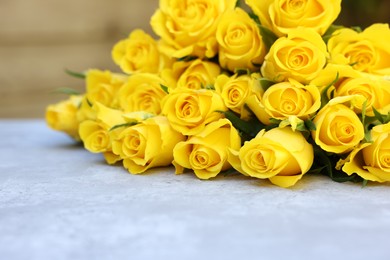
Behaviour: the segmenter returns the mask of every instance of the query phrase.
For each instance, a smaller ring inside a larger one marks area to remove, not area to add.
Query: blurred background
[[[84,81],[67,76],[64,70],[83,71],[89,68],[107,69],[115,71],[120,71],[111,59],[111,48],[117,41],[126,37],[134,28],[140,28],[150,33],[149,19],[158,6],[158,0],[145,0],[141,1],[127,0],[69,0],[65,1],[55,0],[0,0],[0,118],[43,118],[46,105],[67,98],[63,95],[51,93],[56,89],[62,87],[70,87],[84,92]],[[335,23],[351,26],[359,25],[363,28],[375,22],[390,23],[390,0],[343,0],[343,8],[340,17]]]

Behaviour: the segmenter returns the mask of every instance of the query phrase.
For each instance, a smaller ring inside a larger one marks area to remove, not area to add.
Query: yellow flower
[[[170,123],[174,129],[185,135],[194,135],[201,132],[207,124],[217,120],[223,117],[223,114],[217,111],[226,111],[227,109],[221,96],[214,91],[204,89],[200,90],[184,89],[177,89],[170,93],[163,101],[163,107],[162,114],[167,116]]]
[[[356,113],[361,113],[364,104],[366,109],[366,114],[369,116],[374,116],[373,109],[374,108],[384,114],[387,114],[390,109],[390,81],[385,79],[385,77],[371,74],[354,70],[351,66],[343,64],[335,64],[329,63],[311,83],[322,89],[332,84],[328,91],[328,96],[330,99],[330,92],[335,97],[358,95],[364,97],[355,101],[353,108]]]
[[[80,138],[78,133],[79,121],[77,118],[78,105],[79,106],[83,97],[78,95],[72,95],[67,99],[59,102],[55,104],[49,105],[46,109],[45,119],[48,126],[55,130],[64,132],[76,140],[79,140]]]
[[[356,113],[349,107],[341,103],[343,103],[349,99],[354,99],[350,102],[362,102],[358,99],[362,96],[354,96],[350,97],[337,97],[333,99],[319,111],[313,121],[316,127],[316,131],[312,131],[312,137],[317,145],[319,145],[324,151],[338,154],[342,154],[350,151],[356,147],[364,137],[364,127]]]
[[[222,1],[218,0],[160,0],[160,8],[154,14],[151,19],[151,25],[155,33],[162,39],[166,46],[165,50],[169,56],[179,58],[187,56],[196,56],[201,58],[206,57],[210,58],[216,55],[218,48],[215,36],[217,25],[222,14],[228,10],[233,10],[237,0],[226,0]]]
[[[313,85],[304,85],[292,79],[287,80],[289,81],[277,83],[269,87],[263,94],[261,101],[256,102],[257,100],[252,99],[248,101],[248,105],[262,123],[267,125],[271,124],[270,119],[272,118],[280,120],[285,120],[292,116],[295,116],[301,119],[306,120],[320,108],[321,104],[321,97],[319,89]]]
[[[261,24],[273,31],[273,32],[279,36],[287,35],[292,29],[299,27],[304,27],[313,29],[320,34],[323,35],[331,24],[336,20],[341,10],[341,0],[259,0],[245,0],[246,4],[250,6],[256,15],[259,17]]]
[[[177,167],[175,172],[179,174],[183,172],[183,168],[192,169],[198,178],[203,179],[208,179],[217,176],[221,171],[225,171],[231,167],[227,160],[228,153],[228,148],[236,150],[240,148],[240,137],[238,132],[227,119],[221,119],[207,125],[202,132],[196,135],[192,136],[186,141],[181,142],[176,145],[173,151],[174,160],[173,164]]]
[[[86,77],[86,97],[91,104],[98,102],[106,106],[114,108],[118,106],[117,102],[116,97],[118,91],[126,81],[126,77],[122,75],[113,73],[109,71],[104,71],[93,69],[87,72]]]
[[[260,75],[258,73],[254,73],[251,75],[234,75],[230,77],[226,75],[222,74],[217,77],[215,84],[215,89],[222,97],[226,107],[238,114],[239,114],[241,118],[245,120],[250,118],[251,114],[246,106],[247,99],[252,96],[262,96],[263,90],[260,85],[259,80]]]
[[[138,73],[129,76],[127,81],[119,91],[118,96],[119,103],[121,108],[126,112],[145,111],[157,115],[161,113],[161,100],[168,94],[162,89],[161,85],[165,85],[165,81],[158,76],[154,74],[146,73]]]
[[[80,123],[79,129],[79,133],[80,137],[83,142],[85,149],[93,153],[103,153],[107,163],[112,164],[116,162],[120,159],[119,156],[115,156],[112,151],[112,141],[120,131],[119,129],[111,131],[114,126],[122,124],[126,122],[122,116],[123,112],[122,111],[109,108],[99,103],[95,103],[94,108],[96,111],[96,120],[86,120]]]
[[[82,140],[84,144],[85,149],[93,153],[100,153],[105,152],[111,149],[111,142],[108,130],[106,126],[102,123],[97,121],[91,120],[84,120],[80,125],[79,132]]]
[[[361,113],[363,109],[363,106],[365,106],[365,111],[367,116],[374,116],[373,108],[379,111],[383,114],[387,114],[390,110],[390,81],[361,76],[361,77],[352,78],[348,78],[340,81],[335,88],[334,96],[341,96],[360,95],[364,97],[360,102],[355,103],[353,108],[356,113]]]
[[[304,84],[308,83],[316,77],[326,65],[328,53],[327,55],[326,46],[320,35],[311,29],[303,28],[299,28],[295,29],[291,29],[287,37],[280,37],[271,47],[265,58],[265,60],[261,68],[262,76],[276,82],[280,82],[292,78]]]
[[[219,54],[219,62],[223,68],[225,68],[233,72],[237,69],[249,69],[253,71],[259,68],[263,62],[265,54],[265,46],[263,43],[261,35],[258,27],[254,20],[250,18],[248,14],[243,9],[237,8],[234,10],[227,11],[222,17],[217,29],[217,41],[220,47]]]
[[[343,163],[342,170],[349,175],[355,173],[365,179],[370,181],[383,182],[390,181],[390,123],[379,125],[372,128],[371,135],[374,143],[366,143],[362,144],[351,152]]]
[[[137,174],[142,173],[153,167],[167,166],[171,164],[173,159],[173,149],[178,142],[183,141],[185,137],[172,129],[166,117],[160,116],[156,116],[147,119],[133,126],[131,126],[123,130],[118,136],[113,143],[113,151],[122,158],[124,167],[132,174]]]
[[[181,62],[181,65],[178,61],[174,69],[176,74],[182,72],[177,79],[176,88],[184,88],[197,89],[201,89],[214,84],[215,78],[221,73],[221,68],[216,63],[205,61],[198,59],[195,60],[187,63]]]
[[[165,56],[160,53],[157,41],[153,39],[150,35],[144,32],[143,30],[137,29],[132,32],[127,39],[122,40],[115,44],[112,50],[112,57],[114,61],[125,73],[130,74],[140,72],[157,73],[165,66],[168,61]]]
[[[362,74],[351,67],[352,66],[344,65],[328,63],[323,70],[321,70],[319,74],[314,79],[310,81],[310,85],[311,84],[318,86],[321,90],[330,85],[333,85],[333,89],[335,84],[336,83],[340,80],[347,78],[354,77],[360,77]]]
[[[348,28],[338,30],[334,32],[328,43],[328,48],[331,58],[331,62],[339,64],[346,64],[351,65],[354,69],[365,72],[381,75],[390,75],[390,48],[388,42],[390,42],[390,30],[388,24],[373,24],[360,33]]]
[[[85,94],[82,98],[81,102],[79,105],[76,115],[79,122],[82,122],[86,120],[96,120],[96,111],[93,107],[93,105],[88,99],[86,95]]]
[[[291,128],[286,127],[284,128],[274,128],[268,131],[263,130],[254,138],[249,141],[245,142],[241,149],[237,150],[229,149],[229,161],[235,169],[244,174],[253,177],[263,179],[268,179],[273,183],[281,187],[289,187],[294,185],[310,169],[314,159],[313,147],[306,140],[300,132],[291,130]]]

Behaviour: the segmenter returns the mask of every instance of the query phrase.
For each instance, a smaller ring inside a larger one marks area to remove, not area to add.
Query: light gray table
[[[157,169],[145,175],[130,175],[121,166],[107,166],[100,155],[90,154],[61,133],[48,129],[43,120],[0,120],[0,259],[199,259],[390,259],[389,239],[390,235],[390,185],[373,185],[363,188],[358,184],[347,183],[339,184],[321,176],[306,176],[294,189],[282,189],[264,182],[239,176],[219,177],[211,181],[200,181],[191,174],[175,175],[172,168]]]

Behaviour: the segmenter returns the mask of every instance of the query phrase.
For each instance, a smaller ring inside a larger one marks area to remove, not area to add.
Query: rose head
[[[245,175],[261,179],[268,179],[273,183],[282,187],[289,187],[295,184],[310,168],[314,159],[313,147],[307,141],[299,131],[294,132],[291,128],[286,127],[284,128],[274,128],[268,131],[263,130],[254,138],[244,144],[240,150],[229,149],[229,161],[235,169]]]
[[[157,41],[153,39],[150,35],[139,29],[132,31],[128,38],[120,41],[113,47],[112,52],[112,57],[114,62],[121,68],[123,72],[129,74],[141,72],[156,73],[160,71],[166,64],[168,60],[165,56],[160,53]]]
[[[203,179],[208,179],[214,177],[219,173],[228,169],[231,167],[227,160],[228,152],[228,148],[235,149],[239,149],[240,145],[240,137],[238,132],[227,119],[221,119],[207,125],[200,133],[190,137],[185,141],[178,143],[173,150],[174,160],[173,164],[175,165],[177,173],[182,173],[183,168],[192,169],[198,178]]]
[[[343,163],[342,170],[349,175],[355,173],[367,180],[379,182],[383,182],[390,181],[390,123],[379,125],[372,128],[371,133],[373,141],[372,143],[364,143],[362,144],[351,152],[348,157]]]
[[[49,105],[46,109],[45,118],[48,126],[55,130],[64,132],[76,140],[80,139],[78,132],[79,122],[77,118],[77,111],[83,97],[81,96],[76,96],[72,95],[66,100],[61,101],[55,104]]]
[[[118,106],[116,97],[117,93],[127,79],[127,77],[123,75],[112,73],[109,71],[102,71],[94,69],[95,70],[89,70],[86,75],[86,96],[90,104],[94,104],[96,101],[106,106],[115,108]]]
[[[223,68],[225,68],[233,72],[237,69],[248,69],[254,71],[263,63],[265,52],[265,46],[263,43],[261,35],[258,27],[254,20],[250,18],[248,14],[243,10],[237,7],[236,9],[228,11],[223,15],[217,29],[217,41],[219,45],[219,62]]]
[[[129,76],[127,81],[118,92],[118,96],[119,104],[122,110],[126,112],[130,112],[141,111],[152,113],[156,115],[161,114],[161,100],[168,94],[160,87],[166,83],[158,76],[154,74],[146,73],[137,73]]]
[[[328,43],[328,48],[331,58],[332,63],[352,65],[353,68],[359,71],[371,73],[379,75],[390,75],[390,48],[388,42],[390,42],[390,30],[388,24],[373,24],[360,33],[348,28],[341,29],[334,32]]]
[[[167,116],[169,122],[175,130],[185,135],[193,135],[202,131],[206,125],[223,117],[223,114],[218,111],[225,111],[226,107],[220,95],[216,92],[212,90],[200,89],[202,90],[182,89],[176,89],[164,98],[162,114]]]
[[[323,35],[331,24],[336,20],[341,10],[341,0],[246,0],[245,2],[251,7],[255,14],[259,17],[261,24],[265,26],[275,33],[276,35],[281,36],[288,34],[293,29],[299,27],[311,28],[321,35]]]
[[[291,116],[295,116],[303,120],[307,119],[319,109],[321,105],[321,98],[319,89],[313,85],[304,85],[294,80],[290,79],[288,81],[277,83],[269,87],[264,93],[260,101],[256,102],[253,99],[248,102],[248,105],[262,123],[267,125],[271,124],[270,118],[273,118],[279,120],[283,120],[287,119]]]
[[[340,98],[335,98],[334,102],[330,102],[318,112],[313,121],[317,129],[311,132],[313,138],[316,144],[320,146],[324,151],[338,154],[342,154],[350,151],[362,141],[364,137],[364,127],[357,114],[350,108],[343,104],[335,100]]]
[[[124,167],[132,174],[137,174],[145,172],[148,168],[166,166],[171,165],[173,158],[173,149],[176,144],[186,138],[183,135],[172,129],[166,117],[160,116],[155,116],[147,119],[135,125],[128,127],[120,133],[113,143],[113,150],[115,154],[119,155],[123,162]]]
[[[269,51],[265,56],[265,60],[261,68],[261,72],[264,77],[276,82],[284,81],[290,78],[294,79],[304,84],[308,83],[316,77],[326,65],[328,53],[327,55],[326,45],[319,34],[311,29],[299,27],[301,28],[292,29],[286,37],[278,38],[271,47]]]
[[[218,47],[215,35],[216,30],[219,20],[223,13],[229,10],[233,10],[237,0],[226,0],[222,1],[218,0],[160,0],[160,8],[154,14],[151,19],[151,26],[155,33],[160,36],[165,46],[164,50],[169,56],[179,58],[190,56],[196,56],[201,58],[205,57],[209,58],[214,57],[217,53]]]
[[[246,106],[248,97],[255,96],[259,99],[263,93],[263,89],[262,89],[258,80],[260,76],[258,73],[253,73],[250,75],[238,75],[236,74],[230,77],[224,74],[219,75],[216,80],[215,84],[215,88],[218,93],[220,93],[226,107],[238,114],[239,114],[241,118],[245,120],[250,118],[251,114]]]

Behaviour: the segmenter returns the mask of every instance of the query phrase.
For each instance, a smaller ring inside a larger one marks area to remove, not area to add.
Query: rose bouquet
[[[200,179],[210,179],[222,173],[238,172],[249,177],[267,179],[280,187],[291,187],[307,173],[324,174],[336,181],[375,182],[390,182],[390,30],[388,24],[374,24],[365,29],[337,26],[333,24],[341,10],[341,0],[246,0],[244,4],[236,0],[160,0],[160,4],[150,21],[155,38],[141,30],[133,30],[129,36],[113,46],[112,57],[122,72],[93,69],[81,73],[67,72],[85,80],[85,93],[70,93],[69,99],[47,107],[46,118],[48,125],[82,142],[87,150],[94,153],[102,153],[108,164],[122,164],[130,173],[139,174],[151,168],[173,165],[177,173],[192,172]]]

